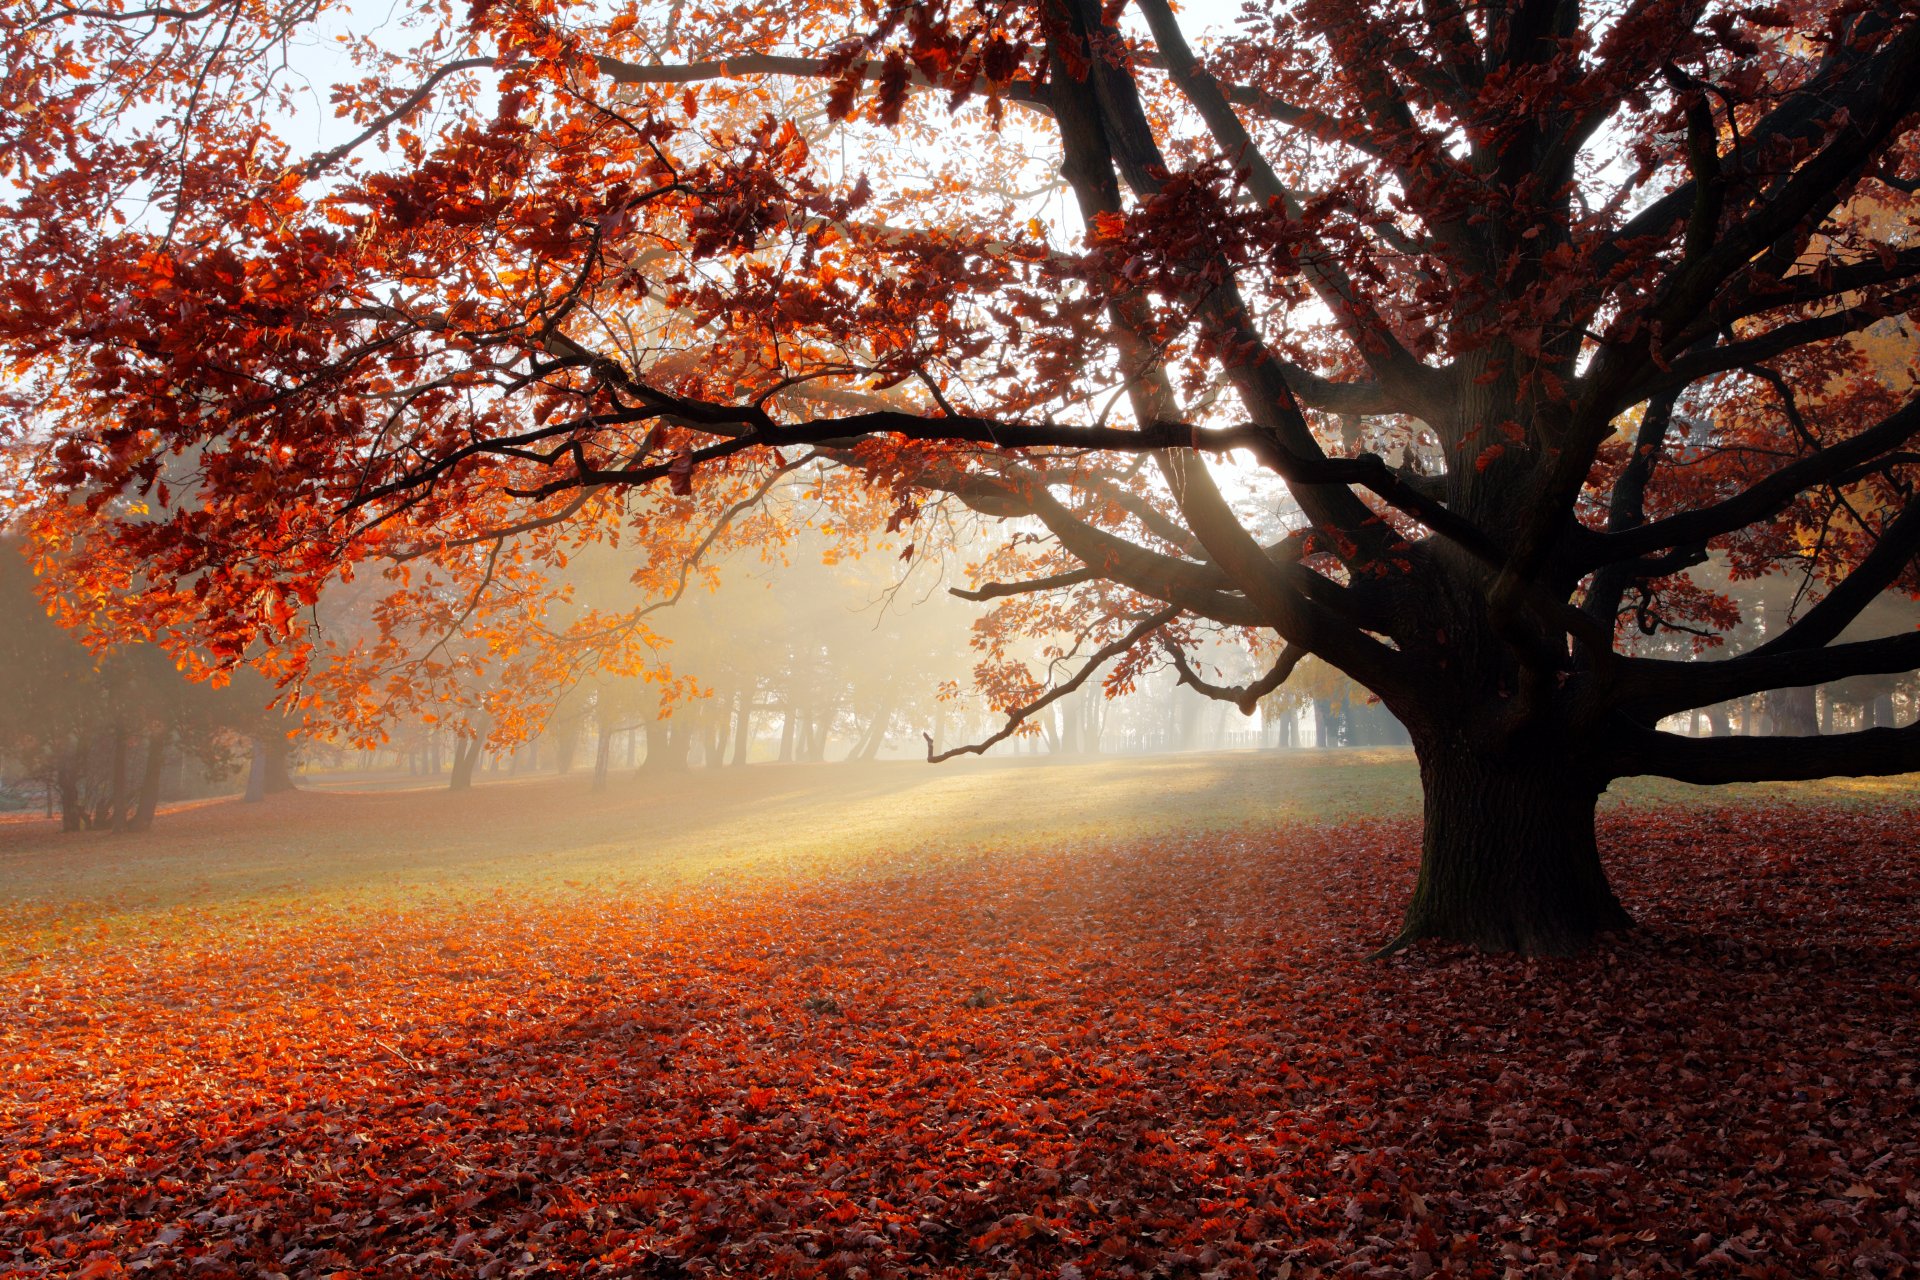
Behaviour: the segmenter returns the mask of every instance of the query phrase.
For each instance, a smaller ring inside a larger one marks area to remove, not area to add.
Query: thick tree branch
[[[1915,399],[1873,427],[1783,467],[1743,491],[1720,502],[1684,512],[1629,530],[1583,539],[1575,551],[1583,569],[1592,569],[1611,562],[1646,556],[1668,548],[1698,545],[1777,513],[1803,490],[1830,482],[1920,434],[1920,399]]]
[[[1710,738],[1694,739],[1647,729],[1623,738],[1615,755],[1616,776],[1656,775],[1697,784],[1802,780],[1838,776],[1885,776],[1920,771],[1920,723],[1902,728],[1877,728],[1838,735]]]
[[[1811,649],[1758,650],[1725,660],[1693,662],[1637,658],[1621,659],[1621,678],[1615,689],[1620,705],[1648,723],[1668,714],[1780,688],[1803,687],[1856,676],[1903,673],[1920,667],[1920,631],[1895,636]]]

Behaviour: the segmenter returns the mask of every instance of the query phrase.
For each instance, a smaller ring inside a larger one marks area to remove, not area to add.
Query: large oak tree
[[[1625,922],[1595,848],[1594,804],[1611,779],[1643,773],[1708,783],[1920,768],[1920,727],[1802,738],[1693,740],[1655,727],[1665,715],[1755,692],[1920,666],[1920,635],[1843,636],[1869,601],[1913,586],[1920,402],[1868,342],[1920,303],[1920,245],[1912,242],[1920,20],[1899,0],[1747,5],[1688,0],[1253,3],[1234,35],[1197,48],[1168,0],[886,0],[725,7],[430,2],[374,39],[324,9],[220,0],[190,7],[36,2],[7,7],[0,154],[11,193],[0,232],[19,480],[44,549],[113,626],[190,636],[215,662],[301,640],[298,611],[341,571],[374,560],[474,586],[561,561],[581,538],[623,538],[665,592],[713,545],[779,539],[764,501],[784,483],[847,537],[884,522],[936,555],[969,536],[953,507],[1014,525],[977,566],[990,650],[1018,632],[1070,632],[1074,675],[1046,683],[990,661],[984,670],[1013,719],[1112,662],[1110,684],[1167,660],[1197,689],[1250,704],[1311,653],[1371,689],[1408,726],[1426,792],[1423,863],[1401,936],[1560,952]],[[1717,552],[1746,574],[1790,567],[1810,588],[1793,624],[1734,658],[1655,656],[1639,637],[1713,644],[1731,605],[1686,575]],[[1247,688],[1220,688],[1186,655],[1206,627],[1272,639],[1273,670]],[[314,152],[298,69],[319,35],[342,35],[334,130]]]

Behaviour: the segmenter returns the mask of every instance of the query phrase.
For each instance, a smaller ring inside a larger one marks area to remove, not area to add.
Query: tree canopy
[[[1310,653],[1372,690],[1409,727],[1427,788],[1427,849],[1404,934],[1550,952],[1627,921],[1599,864],[1592,805],[1610,778],[1649,772],[1703,783],[1920,767],[1920,728],[1800,738],[1696,740],[1656,728],[1665,715],[1752,692],[1920,666],[1920,633],[1854,639],[1847,628],[1883,592],[1917,586],[1912,313],[1920,20],[1902,0],[1754,5],[1654,0],[1456,5],[1323,0],[1248,5],[1233,32],[1198,44],[1168,0],[943,0],[745,6],[421,3],[377,34],[321,4],[151,7],[20,3],[1,16],[0,170],[12,188],[0,225],[16,499],[98,624],[173,641],[211,667],[250,658],[290,676],[320,653],[301,615],[337,579],[380,565],[400,592],[389,620],[442,614],[499,628],[488,649],[566,666],[634,642],[641,619],[552,614],[553,570],[591,540],[631,547],[640,583],[665,597],[714,549],[775,548],[808,521],[847,539],[898,531],[919,557],[978,552],[971,594],[992,604],[983,639],[1065,633],[1068,677],[986,668],[1011,718],[1099,673],[1115,688],[1222,629],[1279,657],[1254,686],[1189,685],[1250,705]],[[1713,644],[1735,610],[1687,573],[1717,552],[1749,575],[1787,567],[1808,583],[1794,623],[1731,659],[1653,656],[1643,637]],[[314,149],[308,95],[330,40],[333,126]]]

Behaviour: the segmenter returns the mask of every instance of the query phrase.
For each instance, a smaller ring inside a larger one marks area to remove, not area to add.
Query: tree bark
[[[1387,950],[1430,939],[1467,943],[1487,950],[1536,955],[1563,955],[1578,952],[1602,932],[1630,927],[1631,919],[1612,892],[1599,857],[1593,822],[1600,785],[1578,778],[1565,767],[1572,753],[1536,750],[1493,761],[1468,744],[1417,744],[1424,804],[1422,855],[1418,879],[1402,932]]]

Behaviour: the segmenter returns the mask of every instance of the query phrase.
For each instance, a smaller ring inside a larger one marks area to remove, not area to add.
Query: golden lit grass
[[[225,800],[168,811],[146,836],[64,835],[42,820],[0,825],[0,935],[128,925],[171,915],[177,924],[301,900],[373,907],[416,895],[462,897],[661,885],[729,877],[808,877],[886,852],[911,862],[1112,837],[1145,838],[1176,830],[1326,822],[1365,816],[1409,816],[1418,810],[1417,776],[1406,749],[1380,749],[979,762],[748,767],[662,777],[615,775],[607,792],[593,794],[586,775],[484,783],[472,791],[312,789],[251,806]],[[1709,789],[1639,779],[1615,787],[1615,797],[1650,803],[1876,802],[1919,794],[1911,777]]]

